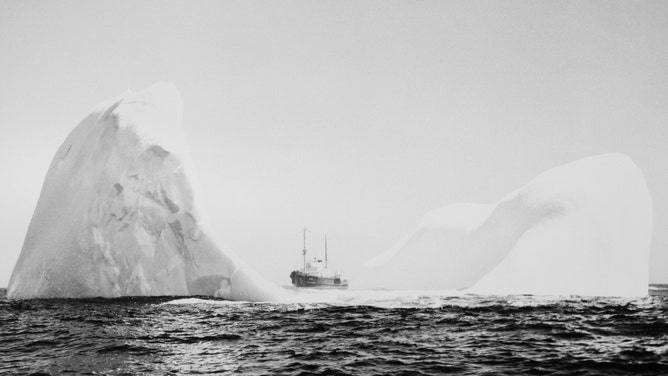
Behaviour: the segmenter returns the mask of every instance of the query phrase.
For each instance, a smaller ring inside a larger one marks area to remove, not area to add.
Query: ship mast
[[[305,257],[307,252],[306,247],[306,227],[304,227],[303,232],[303,270],[305,273],[306,262],[306,258]]]
[[[327,248],[327,237],[325,234],[325,269],[327,269],[328,265]]]

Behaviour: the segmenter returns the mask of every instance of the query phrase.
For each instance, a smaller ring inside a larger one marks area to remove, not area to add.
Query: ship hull
[[[293,271],[290,275],[293,285],[299,288],[331,289],[347,289],[348,285],[347,281],[340,278],[331,278],[311,275],[300,271]]]

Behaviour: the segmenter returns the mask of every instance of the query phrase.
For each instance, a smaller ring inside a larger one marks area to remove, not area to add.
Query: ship
[[[303,266],[301,270],[295,270],[290,273],[290,277],[293,285],[298,288],[334,289],[348,289],[348,281],[342,278],[341,272],[328,269],[327,244],[327,239],[325,236],[325,254],[324,261],[315,257],[311,261],[307,261],[306,257],[307,253],[306,244],[306,230],[304,227],[303,238],[303,247],[302,251],[303,259]]]

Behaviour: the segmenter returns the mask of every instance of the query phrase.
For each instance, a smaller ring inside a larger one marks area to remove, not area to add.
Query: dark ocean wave
[[[638,299],[522,296],[502,297],[465,295],[453,296],[399,296],[328,303],[234,303],[207,298],[179,300],[175,297],[107,299],[7,301],[2,290],[0,301],[0,374],[102,374],[119,375],[150,374],[365,375],[401,374],[410,375],[574,375],[668,375],[668,297],[657,296]]]

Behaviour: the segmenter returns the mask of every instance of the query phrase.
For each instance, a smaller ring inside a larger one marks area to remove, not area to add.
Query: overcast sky
[[[71,129],[100,101],[162,81],[175,82],[184,99],[184,125],[205,198],[201,202],[219,239],[276,284],[289,285],[289,271],[300,262],[301,227],[311,228],[308,239],[314,252],[321,252],[324,233],[328,234],[331,263],[345,270],[386,249],[410,232],[427,211],[453,202],[495,202],[548,168],[587,156],[610,152],[627,153],[644,172],[655,206],[650,274],[652,282],[668,282],[668,11],[668,2],[558,1],[209,1],[0,1],[0,237],[0,286],[6,286],[18,255],[49,164]]]

